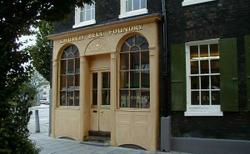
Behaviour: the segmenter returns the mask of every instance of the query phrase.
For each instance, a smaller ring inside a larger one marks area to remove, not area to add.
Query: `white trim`
[[[127,13],[126,8],[126,0],[120,0],[120,12],[119,19],[133,16],[144,14],[148,13],[147,4],[147,0],[146,0],[146,4],[145,7],[147,8],[142,8],[137,10],[129,11]]]
[[[182,6],[195,5],[196,4],[208,2],[214,1],[216,0],[185,0],[182,2]]]
[[[96,23],[96,21],[97,20],[94,19],[90,20],[78,23],[78,24],[73,25],[73,28],[83,27],[84,26],[91,25]]]
[[[186,59],[185,57],[186,63],[186,102],[187,102],[186,106],[187,110],[184,113],[185,116],[223,116],[223,113],[220,108],[222,106],[218,105],[192,105],[191,102],[191,87],[190,76],[192,76],[190,73],[190,46],[197,45],[199,45],[216,44],[214,43],[218,44],[219,40],[218,38],[215,39],[203,40],[187,42],[185,44],[185,53]],[[200,74],[199,75],[200,77]]]

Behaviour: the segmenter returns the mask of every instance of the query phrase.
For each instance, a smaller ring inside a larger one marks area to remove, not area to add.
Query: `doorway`
[[[101,70],[99,71],[95,71],[91,73],[92,84],[91,89],[91,112],[90,131],[95,132],[109,133],[111,128],[110,123],[111,125],[110,118],[110,72],[107,70]]]

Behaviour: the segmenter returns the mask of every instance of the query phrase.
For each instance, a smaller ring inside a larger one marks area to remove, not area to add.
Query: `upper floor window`
[[[220,108],[220,71],[219,64],[220,56],[218,46],[218,40],[205,40],[207,41],[188,42],[186,48],[186,71],[187,77],[186,75],[187,85],[187,110],[185,113],[186,116],[196,116],[201,115],[214,116],[218,116],[222,115]]]
[[[60,64],[60,106],[79,106],[79,91],[80,67],[80,61],[79,52],[76,46],[68,46],[64,51],[61,57]]]
[[[182,5],[182,6],[186,6],[191,5],[202,3],[213,1],[216,1],[214,0],[183,0]]]
[[[137,15],[148,13],[147,6],[147,0],[121,0],[120,2],[121,6],[119,18],[123,18]]]
[[[96,23],[95,18],[95,4],[90,4],[92,5],[86,4],[84,4],[83,7],[76,7],[75,10],[75,25],[72,27],[75,28],[88,25],[93,24],[95,24]]]

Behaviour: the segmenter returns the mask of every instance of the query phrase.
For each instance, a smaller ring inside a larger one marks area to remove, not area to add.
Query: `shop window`
[[[220,57],[218,45],[218,40],[210,40],[206,41],[202,41],[186,43],[186,64],[187,96],[187,110],[185,113],[186,116],[205,115],[222,115],[220,108],[220,72],[219,63]]]
[[[150,67],[149,66],[149,54],[148,43],[145,38],[139,35],[134,35],[126,40],[123,45],[120,54],[120,108],[149,108],[150,106],[150,92],[149,75],[150,77],[149,71]]]
[[[183,0],[182,5],[183,6],[193,5],[207,2],[216,1],[214,0]]]
[[[63,52],[60,62],[60,106],[79,106],[79,89],[80,71],[80,63],[79,53],[78,49],[74,46],[68,46]]]
[[[148,13],[147,6],[147,0],[120,0],[121,7],[120,12],[121,10],[119,17],[119,18],[123,18],[132,16],[144,14]]]
[[[75,26],[74,24],[73,28],[82,27],[80,26],[85,26],[89,25],[94,24],[96,23],[95,18],[95,4],[90,4],[92,5],[86,4],[84,4],[83,7],[76,7],[75,10]]]

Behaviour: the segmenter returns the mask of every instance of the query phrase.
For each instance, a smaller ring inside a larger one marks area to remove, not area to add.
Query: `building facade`
[[[159,75],[160,31],[159,24],[161,20],[161,1],[155,2],[151,0],[118,0],[106,1],[96,0],[95,4],[89,5],[84,4],[84,8],[76,8],[73,14],[68,17],[65,21],[55,24],[55,34],[48,36],[53,42],[53,96],[52,119],[52,136],[57,137],[69,137],[78,140],[89,140],[94,136],[104,136],[110,140],[110,144],[115,146],[128,145],[135,145],[150,150],[155,150],[158,148],[159,130],[159,98],[158,94],[159,90]]]
[[[236,140],[247,141],[249,147],[250,133],[250,83],[249,85],[250,62],[249,38],[250,32],[250,2],[246,0],[167,0],[168,44],[170,71],[171,76],[170,83],[171,98],[169,106],[171,109],[170,113],[172,121],[172,134],[175,144],[173,148],[179,149],[185,151],[203,153],[212,153],[221,150],[227,150],[231,153],[235,153],[232,147],[237,147]],[[212,148],[204,152],[202,148],[206,149],[207,144]],[[181,146],[181,142],[185,142],[186,146]],[[216,147],[212,142],[218,143]],[[208,139],[213,139],[211,143]],[[229,144],[229,140],[233,142]],[[197,147],[195,149],[189,147]],[[231,146],[225,146],[227,144]]]

